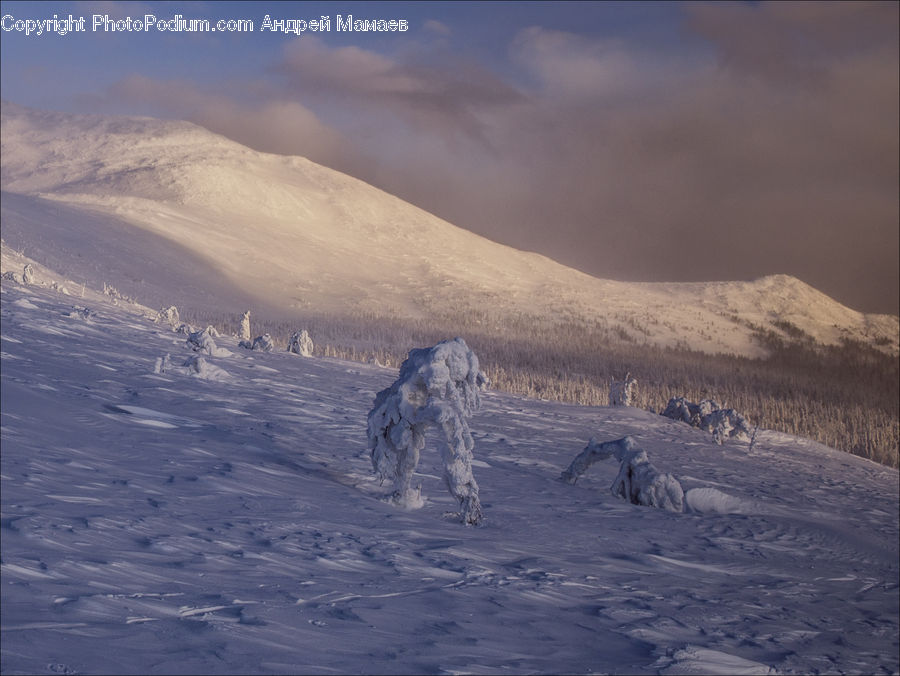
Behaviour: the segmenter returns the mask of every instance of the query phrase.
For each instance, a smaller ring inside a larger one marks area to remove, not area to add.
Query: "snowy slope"
[[[306,311],[424,318],[464,314],[474,308],[489,308],[494,317],[525,314],[545,319],[584,321],[623,329],[635,339],[665,345],[684,343],[706,351],[761,355],[747,322],[768,328],[777,320],[789,321],[824,343],[836,343],[842,336],[881,342],[886,350],[898,351],[898,317],[856,313],[796,279],[779,274],[751,282],[676,284],[638,284],[596,279],[535,254],[518,251],[474,235],[364,183],[301,158],[258,153],[194,125],[146,118],[125,118],[48,113],[2,103],[2,228],[6,244],[76,280],[100,287],[104,282],[149,304],[179,302],[180,298],[162,298],[160,266],[176,276],[183,306],[241,311],[247,307],[274,317],[297,316]]]
[[[898,476],[891,469],[790,436],[762,431],[751,453],[746,442],[715,446],[709,434],[640,410],[567,406],[489,392],[471,423],[486,523],[481,528],[465,528],[450,514],[455,506],[439,481],[438,455],[431,443],[423,454],[418,476],[426,502],[422,509],[405,512],[383,501],[366,452],[365,423],[375,392],[392,383],[397,371],[339,360],[242,351],[231,338],[216,339],[232,355],[209,360],[225,373],[208,380],[177,371],[153,372],[158,359],[169,353],[175,366],[189,354],[182,336],[148,320],[141,309],[70,287],[68,296],[45,287],[2,282],[2,328],[2,673],[898,673]],[[612,439],[634,434],[659,468],[677,475],[700,511],[678,514],[625,504],[607,491],[618,467],[611,460],[596,465],[573,487],[557,478],[590,437]],[[38,267],[39,282],[59,279]]]

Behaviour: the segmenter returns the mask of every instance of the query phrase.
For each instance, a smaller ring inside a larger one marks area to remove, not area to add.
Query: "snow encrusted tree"
[[[209,326],[201,331],[188,331],[187,344],[193,351],[203,353],[209,356],[227,357],[233,354],[228,350],[217,346],[212,335],[219,335],[214,327]],[[182,325],[179,330],[183,327],[188,325]]]
[[[636,505],[650,506],[676,512],[684,511],[684,493],[679,481],[671,474],[661,472],[651,464],[645,451],[640,448],[630,435],[617,440],[599,443],[593,437],[584,449],[561,475],[561,479],[572,485],[595,462],[611,457],[620,462],[620,468],[617,476],[610,488],[613,495]]]
[[[245,341],[249,341],[251,339],[250,320],[250,310],[247,310],[242,317],[241,321],[240,338]]]
[[[22,278],[24,284],[29,285],[33,285],[36,281],[36,276],[33,265],[29,263],[24,266]]]
[[[474,444],[467,421],[480,406],[480,392],[487,382],[479,367],[479,361],[461,337],[441,342],[431,348],[412,349],[401,366],[397,380],[389,387],[378,393],[368,417],[368,440],[374,470],[382,481],[391,480],[394,486],[392,500],[403,507],[420,507],[422,503],[418,490],[412,490],[410,483],[425,444],[426,431],[431,425],[442,429],[445,442],[441,447],[444,481],[450,493],[459,501],[461,519],[468,525],[478,525],[483,519],[478,486],[472,473],[472,464]]]
[[[616,381],[611,379],[609,394],[609,406],[632,406],[637,394],[637,380],[632,377],[630,373],[626,373],[624,381]]]
[[[309,335],[306,329],[293,333],[288,344],[287,351],[307,357],[312,356],[314,348],[313,342]]]
[[[176,306],[173,305],[161,310],[157,313],[156,322],[159,323],[166,323],[170,325],[174,331],[180,324],[179,312]]]
[[[263,334],[265,335],[255,337],[252,342],[248,340],[241,340],[239,343],[239,347],[256,351],[271,352],[274,348],[274,343],[269,333]]]
[[[733,409],[721,408],[715,400],[705,399],[697,403],[691,402],[682,397],[672,397],[661,415],[676,420],[684,422],[708,432],[712,433],[716,443],[721,444],[728,439],[735,438],[740,440],[749,441],[751,436],[750,424],[743,415]]]

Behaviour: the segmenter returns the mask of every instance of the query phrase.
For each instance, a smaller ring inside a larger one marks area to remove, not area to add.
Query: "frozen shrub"
[[[265,334],[254,338],[252,342],[248,340],[241,340],[239,343],[239,347],[251,350],[258,351],[271,352],[274,347],[274,343],[270,335],[267,333]]]
[[[619,381],[611,380],[609,394],[609,406],[631,406],[636,399],[637,389],[637,380],[627,373],[625,377],[624,381]]]
[[[751,435],[749,423],[742,415],[733,409],[722,409],[715,400],[706,399],[697,404],[689,401],[682,397],[675,397],[670,400],[662,415],[683,422],[712,433],[716,442],[720,444],[726,440],[732,438],[748,441]]]
[[[30,285],[36,283],[36,275],[32,264],[28,263],[24,267],[22,278],[24,284]]]
[[[249,341],[251,337],[250,322],[250,312],[251,311],[247,310],[242,317],[241,321],[240,338],[245,341]]]
[[[599,443],[593,437],[586,447],[562,473],[561,478],[572,485],[595,462],[611,457],[620,462],[619,472],[611,487],[612,494],[636,505],[650,506],[676,512],[683,511],[684,495],[681,485],[673,475],[661,472],[651,464],[645,451],[639,448],[632,437],[627,436],[617,440]]]
[[[230,377],[227,372],[211,363],[203,356],[199,354],[192,354],[184,361],[183,366],[186,370],[188,375],[207,380],[226,380]]]
[[[287,351],[307,357],[312,356],[314,347],[313,343],[306,329],[293,333],[289,341]]]
[[[167,323],[174,329],[179,326],[180,322],[179,313],[177,307],[173,305],[167,308],[161,310],[157,313],[156,322],[159,323]]]
[[[186,342],[191,349],[196,352],[201,352],[211,356],[215,354],[218,348],[211,336],[205,329],[201,331],[193,332],[189,333]]]
[[[378,393],[368,417],[368,440],[374,470],[382,480],[391,480],[394,486],[392,498],[395,503],[407,507],[422,506],[419,494],[411,489],[410,483],[425,443],[426,430],[432,425],[442,430],[446,444],[441,445],[444,481],[450,493],[459,501],[461,518],[465,524],[477,525],[483,519],[478,486],[472,474],[472,453],[474,445],[467,421],[480,405],[480,392],[486,381],[480,370],[478,359],[460,337],[430,347],[411,350],[401,366],[397,380],[388,388]]]
[[[15,271],[9,270],[3,274],[3,279],[15,282],[19,284],[24,284],[23,276]]]

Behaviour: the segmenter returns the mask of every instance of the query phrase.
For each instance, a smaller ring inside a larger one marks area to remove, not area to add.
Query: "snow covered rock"
[[[461,519],[468,525],[478,525],[483,519],[478,486],[472,473],[472,465],[474,444],[467,421],[480,406],[480,391],[486,383],[476,356],[460,337],[426,348],[412,349],[401,366],[397,380],[389,387],[378,393],[368,417],[368,441],[374,470],[382,480],[390,480],[394,483],[393,502],[408,507],[422,506],[419,492],[411,488],[410,483],[425,444],[426,430],[432,425],[440,427],[447,442],[441,446],[444,481],[450,493],[459,501]]]
[[[612,380],[610,384],[609,397],[609,406],[632,406],[637,394],[637,380],[627,373],[623,381],[618,381]]]
[[[314,348],[313,342],[306,329],[294,333],[290,338],[287,351],[293,353],[308,357],[312,356]]]
[[[620,462],[619,472],[611,487],[612,494],[636,505],[650,506],[676,512],[684,511],[684,493],[679,481],[671,474],[661,472],[651,464],[645,451],[640,449],[632,437],[627,436],[617,440],[599,443],[593,437],[586,447],[562,473],[561,479],[572,485],[594,462],[612,457]]]

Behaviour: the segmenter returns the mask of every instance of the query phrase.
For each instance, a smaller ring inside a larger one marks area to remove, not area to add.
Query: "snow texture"
[[[411,480],[425,445],[426,430],[433,425],[441,429],[446,443],[440,445],[444,480],[449,491],[459,502],[461,519],[468,525],[478,525],[483,519],[478,486],[472,472],[474,442],[466,420],[479,408],[479,394],[485,382],[476,356],[460,337],[426,348],[412,349],[401,366],[398,379],[389,387],[378,393],[368,417],[368,437],[373,467],[381,480],[391,480],[394,485],[393,500],[398,504],[409,507],[421,506],[420,492],[411,488]]]
[[[0,573],[2,673],[241,674],[528,674],[673,673],[896,674],[900,669],[900,484],[897,471],[792,435],[760,429],[751,454],[745,444],[716,445],[710,436],[635,407],[581,407],[488,391],[480,395],[473,462],[490,516],[481,528],[463,528],[447,515],[459,502],[441,488],[442,461],[437,453],[422,453],[414,479],[430,497],[420,509],[408,511],[386,504],[373,471],[363,422],[377,392],[391,385],[398,373],[374,365],[238,350],[231,335],[215,340],[235,353],[226,359],[201,357],[224,367],[232,377],[218,381],[190,375],[182,363],[195,352],[148,308],[118,302],[89,285],[78,299],[91,321],[72,317],[72,299],[43,286],[0,283],[0,434]],[[681,514],[636,507],[608,493],[619,464],[596,463],[571,486],[556,479],[591,434],[608,440],[633,435],[659,467],[676,467],[689,509]],[[22,271],[24,257],[0,245],[0,271]],[[35,261],[41,282],[68,280]]]
[[[716,443],[721,444],[730,439],[737,439],[743,441],[749,441],[751,437],[750,425],[744,416],[733,409],[721,409],[716,401],[707,399],[701,400],[699,404],[689,401],[683,397],[672,397],[668,403],[666,408],[661,415],[690,425],[712,433]]]
[[[611,380],[609,395],[609,406],[632,406],[637,394],[637,380],[628,373],[625,377],[624,381],[619,381]]]
[[[680,482],[670,474],[661,472],[650,463],[646,452],[640,448],[630,435],[617,440],[599,443],[593,437],[585,448],[562,473],[561,479],[573,485],[593,463],[613,456],[620,464],[619,471],[610,488],[613,495],[621,498],[632,504],[655,507],[669,511],[680,512],[684,510],[684,494]]]
[[[306,329],[293,333],[289,340],[287,351],[296,354],[306,357],[313,356],[314,344]]]

